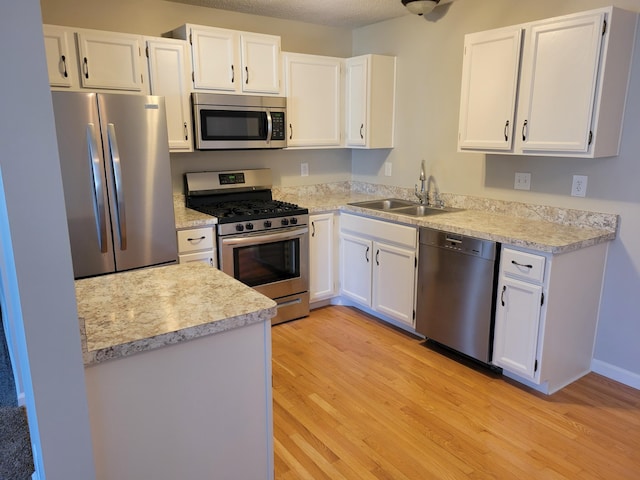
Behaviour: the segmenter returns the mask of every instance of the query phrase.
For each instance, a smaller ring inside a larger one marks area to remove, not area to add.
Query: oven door
[[[308,226],[280,230],[276,232],[236,235],[220,238],[220,269],[229,275],[273,299],[283,297],[308,291]]]

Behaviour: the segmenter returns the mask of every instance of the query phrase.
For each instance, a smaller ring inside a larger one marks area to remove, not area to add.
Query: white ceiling
[[[347,28],[355,28],[410,14],[402,4],[400,0],[170,0],[175,2],[252,14],[300,21],[324,25]]]

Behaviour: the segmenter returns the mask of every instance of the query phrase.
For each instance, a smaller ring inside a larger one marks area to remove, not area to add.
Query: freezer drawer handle
[[[100,157],[97,155],[98,147],[94,123],[87,123],[87,138],[90,168],[93,181],[94,217],[95,215],[97,233],[99,246],[101,253],[107,253],[108,249],[105,239],[107,234],[106,229],[106,212],[104,200],[104,187],[101,173],[102,169]]]
[[[110,158],[114,177],[116,194],[116,221],[121,250],[127,250],[127,245],[126,217],[125,210],[125,205],[123,180],[121,168],[121,161],[115,131],[115,127],[112,122],[107,125],[107,132]]]

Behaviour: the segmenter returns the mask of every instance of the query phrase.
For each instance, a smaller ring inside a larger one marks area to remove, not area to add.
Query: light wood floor
[[[300,479],[482,479],[640,479],[640,392],[592,373],[552,396],[539,394],[490,372],[461,363],[424,345],[421,341],[396,330],[352,308],[331,306],[313,311],[310,317],[272,327],[275,450],[275,476],[277,480]]]

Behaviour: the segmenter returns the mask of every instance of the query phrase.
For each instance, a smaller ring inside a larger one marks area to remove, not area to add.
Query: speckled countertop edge
[[[594,212],[442,193],[441,197],[447,206],[464,209],[463,211],[426,217],[414,217],[362,208],[348,204],[382,198],[398,198],[414,201],[413,189],[356,182],[336,182],[332,183],[290,187],[273,187],[274,198],[301,205],[309,209],[310,214],[338,211],[352,213],[418,226],[424,226],[554,254],[565,253],[616,239],[619,217],[615,214]],[[175,195],[176,218],[186,218],[183,196]],[[177,222],[177,228],[187,228],[202,225],[202,218],[198,217],[198,223]]]
[[[84,362],[87,366],[211,334],[216,334],[260,322],[268,322],[276,313],[276,302],[218,270],[199,262],[137,270],[75,281]]]

